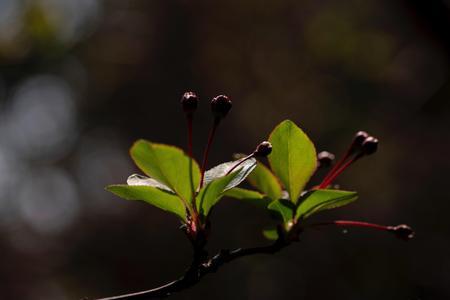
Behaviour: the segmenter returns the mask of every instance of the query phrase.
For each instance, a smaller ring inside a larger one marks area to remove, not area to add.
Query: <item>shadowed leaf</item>
[[[269,204],[268,209],[272,211],[277,213],[282,219],[285,224],[290,222],[293,218],[294,214],[294,210],[295,208],[292,202],[288,200],[281,199],[273,201]]]
[[[257,189],[269,197],[273,200],[277,200],[277,199],[281,198],[282,189],[280,184],[278,180],[269,169],[262,163],[258,162],[258,164],[251,174],[249,175],[247,179],[250,183],[252,185]]]
[[[240,188],[235,188],[228,190],[223,194],[226,196],[233,198],[253,204],[259,206],[263,208],[267,208],[268,205],[271,201],[271,199],[262,194],[258,192],[246,189]]]
[[[266,239],[271,240],[273,241],[278,239],[279,235],[278,236],[278,231],[275,229],[265,229],[267,230],[263,230],[263,234]]]
[[[306,218],[313,214],[324,210],[331,209],[346,205],[356,200],[358,196],[356,192],[350,191],[337,190],[323,189],[319,189],[307,193],[301,197],[301,203],[298,207],[296,213],[296,219],[302,218]]]

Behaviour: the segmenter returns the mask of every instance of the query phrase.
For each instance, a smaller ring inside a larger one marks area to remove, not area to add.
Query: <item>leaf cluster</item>
[[[319,189],[313,188],[309,190],[304,189],[317,168],[317,155],[314,145],[305,133],[292,121],[286,120],[279,124],[272,132],[269,137],[269,141],[272,145],[273,151],[268,157],[270,168],[259,162],[256,168],[248,177],[249,183],[256,188],[258,192],[237,188],[227,192],[227,195],[259,205],[264,205],[278,216],[282,222],[284,231],[289,231],[301,221],[320,211],[336,208],[351,203],[357,199],[357,192],[332,189]],[[264,234],[267,238],[274,239],[278,238],[278,229],[265,230]]]
[[[268,156],[269,167],[253,158],[245,158],[223,163],[207,171],[204,177],[204,182],[200,184],[201,173],[197,162],[182,150],[176,147],[138,139],[130,149],[130,154],[135,163],[146,176],[134,174],[129,177],[126,184],[110,185],[105,189],[123,198],[130,200],[141,200],[178,216],[183,223],[188,223],[191,217],[197,215],[203,221],[207,219],[215,205],[225,196],[254,204],[273,213],[279,218],[284,232],[288,233],[305,219],[318,212],[343,206],[357,199],[357,192],[332,189],[305,188],[317,167],[317,155],[314,145],[305,133],[292,121],[287,120],[280,123],[268,137],[274,151]],[[264,232],[266,238],[278,239],[280,230],[272,229]],[[246,179],[257,190],[253,190],[236,187]],[[237,163],[240,163],[238,168],[230,172]]]
[[[200,185],[200,169],[197,162],[177,147],[154,143],[144,140],[139,140],[130,148],[130,154],[136,165],[143,171],[146,176],[135,174],[128,177],[127,184],[110,185],[105,189],[123,198],[129,200],[142,200],[159,208],[177,215],[185,223],[189,217],[197,212],[203,217],[207,217],[212,209],[227,191],[240,184],[256,166],[256,159],[249,159],[244,162],[235,170],[229,174],[226,173],[240,160],[221,164],[207,171],[201,189]]]

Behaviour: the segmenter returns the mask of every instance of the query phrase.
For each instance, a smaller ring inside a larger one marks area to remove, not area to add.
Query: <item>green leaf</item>
[[[278,239],[279,238],[278,231],[275,229],[265,229],[267,230],[263,230],[263,234],[266,239],[271,240],[273,241]]]
[[[293,203],[291,201],[283,199],[279,199],[274,201],[269,204],[268,209],[277,213],[282,219],[285,224],[286,224],[292,221],[293,219],[295,207]]]
[[[140,186],[118,185],[111,185],[106,187],[106,191],[107,190],[122,198],[129,200],[141,200],[153,205],[161,209],[175,214],[181,218],[182,220],[186,221],[186,209],[181,199],[174,195],[163,191],[157,188],[149,186]]]
[[[307,193],[301,197],[302,202],[298,207],[296,213],[296,219],[302,218],[306,218],[313,214],[324,210],[331,209],[346,205],[356,200],[358,196],[356,192],[350,191],[337,190],[323,189],[318,189]]]
[[[208,215],[212,207],[222,198],[223,194],[227,187],[239,174],[241,170],[237,170],[224,177],[219,178],[214,180],[210,182],[200,190],[196,198],[197,208],[201,215],[206,216]]]
[[[147,175],[165,185],[172,190],[188,204],[192,196],[192,188],[195,190],[199,184],[200,178],[200,171],[197,163],[193,160],[180,149],[173,146],[153,143],[143,140],[138,140],[131,148],[130,153],[137,166]],[[192,187],[191,185],[190,164],[192,163]]]
[[[279,124],[270,135],[269,140],[272,144],[273,148],[272,152],[268,157],[272,170],[285,186],[292,202],[296,203],[301,192],[316,169],[317,160],[316,156],[316,152],[313,144],[304,132],[291,121],[287,120]]]
[[[280,184],[278,180],[269,169],[262,163],[258,162],[258,164],[251,174],[249,175],[247,179],[250,183],[252,185],[257,189],[269,197],[274,200],[281,198],[282,189]]]
[[[228,190],[238,185],[245,180],[248,175],[254,170],[257,164],[256,159],[252,158],[248,159],[244,161],[244,158],[220,164],[209,170],[205,172],[204,185],[205,186],[212,181],[220,178],[225,176],[235,165],[242,161],[242,162],[239,166],[235,171],[238,171],[236,175],[230,183],[226,186],[225,190]]]
[[[240,188],[235,188],[228,190],[223,194],[226,196],[247,202],[259,206],[263,208],[266,208],[271,201],[269,198],[262,194],[258,192],[246,189]]]
[[[149,186],[158,188],[173,194],[175,194],[174,191],[165,185],[152,178],[151,178],[137,174],[133,174],[129,176],[127,180],[127,184],[131,186]]]

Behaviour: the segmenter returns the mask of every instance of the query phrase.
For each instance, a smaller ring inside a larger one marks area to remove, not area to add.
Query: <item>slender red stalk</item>
[[[192,196],[192,197],[191,201],[194,212],[196,210],[195,201],[195,189],[193,179],[193,159],[194,161],[193,152],[193,128],[192,130],[193,124],[193,118],[192,114],[188,114],[187,117],[188,140],[188,146],[187,144],[188,150],[188,154],[190,158],[189,163],[189,168],[190,184]]]
[[[193,117],[192,115],[188,115],[187,118],[188,140],[188,154],[192,159],[193,157],[193,128]]]
[[[398,238],[407,241],[411,239],[415,236],[415,233],[411,227],[405,224],[402,224],[394,226],[388,226],[377,224],[365,222],[357,221],[337,220],[337,221],[318,223],[310,225],[308,227],[316,227],[320,226],[333,225],[341,227],[354,227],[369,228],[373,229],[392,233]]]
[[[335,174],[346,160],[358,150],[361,151],[361,149],[359,149],[364,141],[369,137],[368,133],[364,131],[360,131],[355,134],[355,135],[352,142],[351,143],[345,154],[328,173],[325,177],[320,185],[321,187],[323,186],[325,182],[331,182],[330,179],[332,177],[336,178]]]
[[[351,227],[368,228],[377,230],[381,231],[394,232],[396,227],[394,226],[388,226],[372,223],[360,221],[340,220],[335,220],[337,221],[324,222],[312,224],[307,226],[308,227],[313,228],[315,227],[330,226],[330,225],[340,227]]]
[[[213,125],[209,133],[209,135],[206,147],[204,153],[202,165],[201,169],[201,173],[200,188],[204,187],[203,186],[204,177],[206,169],[209,153],[215,134],[218,126],[220,122],[220,118],[215,118],[214,121]]]
[[[320,223],[318,224],[329,225],[334,225],[342,227],[362,227],[371,228],[384,231],[388,231],[392,230],[392,226],[387,226],[371,223],[359,221],[358,221],[357,221],[337,220],[332,222],[326,223]]]
[[[345,161],[349,158],[350,154],[351,153],[347,152],[330,170],[324,178],[322,182],[326,181],[329,177],[331,177]]]
[[[325,178],[324,179],[319,186],[320,189],[326,188],[328,186],[347,168],[352,164],[359,159],[364,155],[363,153],[359,153],[359,154],[350,160],[349,160],[338,169],[334,171],[331,175]]]
[[[354,145],[353,142],[347,150],[345,154],[332,168],[327,174],[322,181],[323,182],[319,185],[321,186],[324,182],[328,181],[329,178],[334,175],[334,174],[342,165],[354,152]],[[322,187],[319,188],[324,188]]]
[[[243,163],[249,159],[253,157],[254,157],[254,153],[251,154],[242,159],[233,166],[225,175],[226,176],[230,174],[238,167]]]

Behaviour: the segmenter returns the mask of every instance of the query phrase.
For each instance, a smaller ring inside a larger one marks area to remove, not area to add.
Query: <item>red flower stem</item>
[[[193,157],[193,117],[192,115],[188,115],[187,118],[188,140],[188,154],[192,159]]]
[[[370,228],[383,231],[392,231],[394,227],[390,226],[386,226],[372,223],[357,221],[337,220],[335,221],[319,223],[318,223],[310,225],[312,227],[322,226],[333,225],[341,227],[359,227]]]
[[[225,175],[226,176],[230,174],[238,167],[243,163],[254,156],[254,153],[251,154],[242,159],[233,166]]]
[[[206,147],[204,153],[202,165],[201,169],[201,173],[200,188],[204,187],[203,186],[204,177],[206,169],[209,153],[215,134],[218,126],[220,122],[220,118],[215,118],[214,121],[213,125],[210,131]]]
[[[195,189],[193,179],[193,159],[194,161],[193,152],[193,128],[192,130],[193,124],[193,118],[192,114],[188,114],[187,117],[188,140],[188,154],[190,158],[189,163],[189,168],[190,184],[192,195],[191,203],[194,211],[196,211],[195,200]]]
[[[322,181],[322,182],[320,185],[320,186],[330,178],[341,166],[351,155],[352,153],[352,148],[354,147],[350,147],[346,152],[344,156],[339,160],[327,174]]]
[[[359,159],[363,156],[363,153],[359,153],[359,154],[355,156],[355,157],[348,161],[344,164],[330,176],[327,178],[325,178],[319,186],[319,189],[321,189],[325,188],[331,184],[341,173],[353,163]]]

